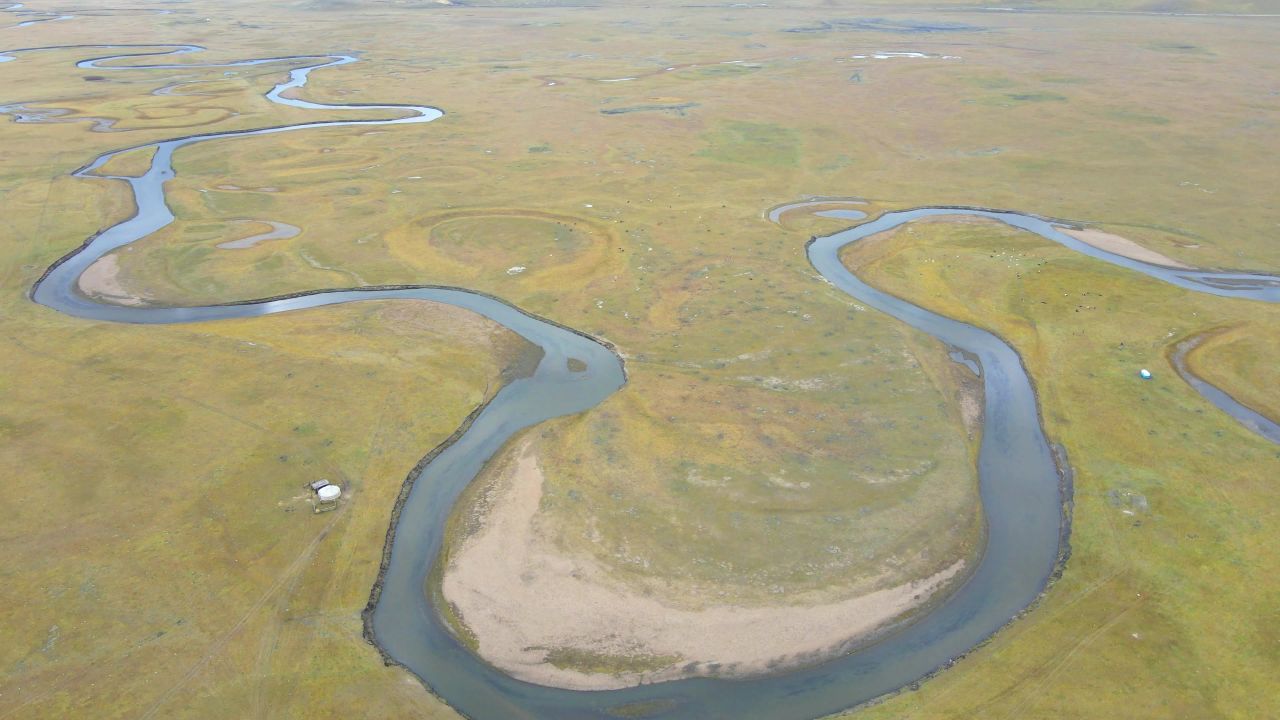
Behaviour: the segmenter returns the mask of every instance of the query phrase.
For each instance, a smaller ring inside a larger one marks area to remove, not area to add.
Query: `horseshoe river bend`
[[[95,301],[78,291],[79,275],[107,253],[151,235],[175,221],[165,197],[165,182],[174,176],[173,153],[193,144],[324,127],[426,123],[444,115],[435,108],[413,105],[337,105],[316,103],[285,96],[305,86],[313,71],[358,61],[347,55],[265,58],[206,65],[153,62],[202,50],[197,46],[71,46],[111,54],[81,61],[79,67],[99,70],[250,66],[289,61],[306,63],[265,95],[270,102],[314,111],[383,110],[389,119],[320,119],[315,122],[181,137],[105,153],[72,173],[77,177],[114,179],[130,185],[136,214],[94,236],[50,267],[30,291],[33,301],[68,315],[98,321],[144,324],[176,324],[262,316],[343,303],[388,300],[424,300],[464,308],[499,323],[542,349],[544,355],[532,375],[510,382],[410,474],[390,532],[379,581],[365,613],[366,635],[389,661],[403,666],[463,715],[474,718],[583,718],[631,717],[807,720],[855,706],[909,685],[941,669],[1019,616],[1040,594],[1067,555],[1069,473],[1044,436],[1033,386],[1016,351],[994,334],[926,310],[862,282],[842,265],[837,254],[846,245],[928,215],[969,215],[1000,221],[1093,257],[1196,292],[1280,303],[1280,280],[1272,276],[1169,268],[1121,256],[1082,242],[1060,231],[1066,223],[1024,213],[965,207],[930,207],[886,213],[852,228],[810,241],[807,257],[827,283],[977,359],[985,391],[984,427],[978,463],[981,497],[987,524],[986,547],[968,580],[928,612],[874,644],[830,660],[780,674],[746,680],[694,678],[605,691],[575,691],[534,685],[508,676],[481,660],[451,634],[424,588],[439,555],[449,510],[488,460],[518,431],[555,417],[581,412],[600,403],[627,382],[622,359],[606,343],[526,312],[495,297],[459,288],[424,285],[321,289],[293,295],[186,307],[133,306]],[[139,147],[155,149],[150,167],[140,177],[99,174],[111,158]],[[47,47],[2,51],[0,60],[12,60]]]

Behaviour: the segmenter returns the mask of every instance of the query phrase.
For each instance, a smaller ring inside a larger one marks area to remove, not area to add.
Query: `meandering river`
[[[1034,233],[1078,251],[1195,291],[1273,302],[1280,301],[1280,280],[1270,276],[1161,268],[1104,252],[1057,231],[1054,221],[1030,215],[973,208],[926,208],[884,214],[872,221],[809,243],[808,258],[828,282],[864,303],[916,327],[977,359],[985,389],[985,425],[979,461],[981,495],[988,524],[987,548],[971,578],[932,611],[874,645],[829,661],[783,674],[748,681],[698,678],[609,691],[585,692],[542,687],[515,680],[483,662],[451,635],[424,590],[440,549],[447,515],[463,489],[513,434],[547,419],[590,409],[625,384],[621,358],[603,343],[486,295],[462,289],[426,285],[318,290],[295,295],[188,307],[121,306],[93,300],[77,291],[78,276],[106,253],[151,235],[175,220],[165,198],[165,182],[174,177],[173,153],[189,145],[322,127],[426,123],[443,115],[438,109],[415,105],[332,105],[286,97],[287,92],[305,87],[312,71],[357,62],[347,55],[266,58],[205,65],[173,64],[121,65],[130,58],[175,56],[202,50],[194,45],[73,47],[130,51],[81,61],[79,67],[99,70],[253,66],[271,63],[302,63],[265,96],[274,103],[319,111],[386,110],[388,119],[328,120],[250,130],[198,134],[105,153],[74,172],[77,177],[114,179],[129,183],[137,208],[135,215],[104,230],[51,266],[30,291],[33,301],[73,316],[102,321],[154,324],[185,323],[261,316],[339,303],[412,299],[444,303],[472,310],[516,332],[546,352],[534,374],[506,385],[445,447],[407,480],[412,484],[389,536],[390,550],[367,614],[367,634],[389,660],[401,664],[465,716],[487,719],[532,718],[562,720],[636,717],[749,720],[807,720],[848,708],[911,684],[973,648],[1017,616],[1040,594],[1062,556],[1065,500],[1058,470],[1041,426],[1032,385],[1016,352],[993,334],[928,311],[863,283],[840,263],[837,253],[847,244],[927,215],[964,214],[993,219]],[[138,147],[155,149],[150,168],[138,177],[99,174],[111,158]],[[58,48],[29,48],[0,52],[0,60],[18,58],[22,53]],[[585,363],[585,371],[570,370],[571,358]]]

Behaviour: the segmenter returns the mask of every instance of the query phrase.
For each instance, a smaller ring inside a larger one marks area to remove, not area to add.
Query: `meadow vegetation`
[[[1232,420],[1182,382],[1166,358],[1170,348],[1185,337],[1223,325],[1236,330],[1200,351],[1197,365],[1232,392],[1274,408],[1280,389],[1263,375],[1241,382],[1242,370],[1258,363],[1256,352],[1273,344],[1280,311],[1268,304],[1190,293],[991,222],[912,224],[846,251],[844,260],[864,278],[928,308],[996,331],[1018,350],[1037,384],[1046,432],[1068,449],[1074,473],[1074,509],[1068,570],[1034,611],[917,692],[907,692],[864,714],[869,717],[1103,717],[1120,711],[1127,717],[1264,717],[1277,697],[1273,674],[1280,624],[1275,617],[1277,557],[1272,508],[1280,493],[1272,479],[1280,472],[1280,449]],[[1143,382],[1136,371],[1150,367],[1155,379]]]
[[[1248,321],[1224,326],[1217,332],[1213,332],[1188,357],[1189,366],[1195,374],[1222,388],[1230,388],[1235,397],[1246,405],[1270,418],[1280,418],[1280,394],[1275,391],[1280,385],[1280,368],[1276,361],[1280,348],[1280,338],[1273,333],[1261,332],[1262,328],[1255,318]]]
[[[168,195],[178,222],[118,253],[119,283],[150,303],[208,303],[363,284],[428,283],[476,288],[618,345],[631,382],[597,409],[526,433],[547,475],[536,527],[569,557],[590,557],[622,585],[684,608],[831,600],[933,572],[980,548],[973,383],[942,347],[821,283],[803,257],[804,240],[843,224],[799,212],[770,224],[766,209],[811,195],[865,197],[867,213],[926,204],[976,204],[1090,221],[1192,266],[1277,269],[1274,145],[1274,20],[944,11],[800,5],[771,8],[446,7],[433,3],[231,3],[177,5],[164,17],[104,13],[27,28],[22,44],[188,42],[210,47],[189,62],[359,50],[363,62],[315,72],[303,96],[324,103],[430,103],[448,114],[425,126],[324,128],[205,144],[179,151]],[[0,632],[0,717],[453,716],[361,639],[359,614],[375,576],[393,500],[408,469],[496,388],[527,347],[468,314],[417,305],[375,304],[188,327],[151,328],[81,322],[31,304],[24,293],[51,262],[133,209],[121,184],[67,176],[98,153],[180,135],[331,119],[261,98],[297,62],[240,68],[107,71],[73,67],[97,49],[29,53],[0,66],[0,93],[15,101],[116,120],[115,132],[90,132],[91,124],[9,124],[1,172],[4,357],[0,457],[10,469]],[[1273,309],[1186,293],[995,226],[945,223],[916,226],[854,250],[849,259],[885,289],[1002,334],[1021,352],[1040,392],[1047,433],[1067,448],[1078,477],[1072,562],[1040,606],[955,667],[867,716],[1261,716],[1275,701],[1274,491],[1277,451],[1202,400],[1163,364],[1164,348],[1195,331],[1231,327],[1191,355],[1197,373],[1275,416]],[[1064,0],[1028,8],[1261,11],[1262,2]],[[315,476],[343,478],[352,492],[340,513],[310,515],[300,485]],[[547,663],[610,673],[620,659],[569,646],[548,648]],[[230,251],[216,244],[258,232],[262,220],[299,226],[299,235]],[[455,513],[453,544],[463,542],[482,507],[464,502]],[[148,159],[130,152],[105,170],[138,173]],[[900,49],[936,58],[852,59]],[[1141,366],[1158,370],[1152,384],[1135,380]]]

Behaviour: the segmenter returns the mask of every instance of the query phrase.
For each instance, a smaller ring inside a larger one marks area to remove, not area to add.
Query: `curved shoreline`
[[[485,499],[475,514],[468,513],[466,538],[451,544],[430,580],[430,592],[456,632],[480,656],[509,675],[536,684],[576,690],[606,690],[691,677],[712,677],[742,680],[774,675],[839,656],[871,643],[923,614],[963,581],[973,557],[952,558],[924,572],[819,599],[789,596],[762,603],[741,603],[727,598],[694,608],[673,603],[667,591],[641,592],[622,583],[599,562],[563,550],[534,526],[550,469],[526,436],[486,469],[473,496]],[[574,657],[612,667],[595,669],[575,667]],[[974,548],[980,550],[985,528],[981,528]]]
[[[375,648],[386,665],[400,667],[412,673],[411,669],[399,662],[378,643],[373,628],[373,615],[381,596],[395,538],[404,506],[418,478],[427,465],[461,438],[485,409],[493,402],[494,397],[487,398],[470,412],[454,432],[420,459],[406,475],[392,508],[378,571],[365,607],[361,612],[362,626],[362,637]],[[449,703],[443,697],[436,695],[442,702]]]
[[[1148,276],[1186,289],[1218,296],[1280,304],[1280,275],[1236,270],[1209,270],[1150,262],[1123,252],[1115,251],[1076,236],[1071,231],[1093,225],[1030,213],[977,206],[939,205],[886,212],[856,227],[831,236],[841,236],[872,225],[884,225],[869,233],[859,234],[856,239],[891,230],[917,219],[953,215],[964,215],[989,219],[1029,232],[1073,250],[1115,265],[1138,271]],[[1201,378],[1182,365],[1183,358],[1194,346],[1183,348],[1192,339],[1206,339],[1209,333],[1202,333],[1192,338],[1184,339],[1169,352],[1169,362],[1192,388],[1250,430],[1273,442],[1280,443],[1280,424],[1241,403],[1224,391]]]
[[[129,57],[183,54],[202,49],[192,45],[137,46],[171,50],[83,60],[76,66],[109,70],[248,66],[309,59],[317,63],[289,70],[289,80],[266,93],[270,101],[303,109],[412,110],[419,114],[391,119],[335,120],[185,136],[103,153],[72,175],[127,181],[135,199],[134,215],[98,233],[50,266],[30,290],[31,300],[74,316],[103,321],[166,324],[252,317],[349,302],[384,299],[412,299],[442,302],[477,312],[542,347],[544,355],[532,376],[507,383],[409,473],[398,497],[376,583],[364,613],[365,634],[388,660],[404,667],[461,714],[469,717],[606,718],[645,707],[653,718],[766,717],[776,720],[807,720],[875,700],[937,672],[981,644],[1032,606],[1065,560],[1066,473],[1044,435],[1034,387],[1018,353],[993,333],[931,312],[865,284],[840,264],[838,253],[843,246],[923,216],[954,214],[988,217],[1037,234],[1078,251],[1186,288],[1228,297],[1280,302],[1280,278],[1267,275],[1181,270],[1149,265],[1095,248],[1056,230],[1053,220],[1034,215],[960,206],[940,206],[888,213],[840,233],[811,240],[805,250],[813,266],[833,286],[978,358],[984,387],[984,427],[979,462],[980,487],[988,526],[987,546],[974,572],[937,606],[869,646],[838,658],[745,683],[721,678],[693,678],[599,692],[572,691],[533,685],[508,677],[470,652],[451,635],[425,593],[425,579],[438,561],[445,519],[457,498],[476,473],[516,432],[545,420],[591,408],[626,383],[625,365],[610,345],[479,292],[441,286],[403,285],[307,291],[269,298],[187,307],[130,307],[98,303],[76,292],[75,283],[85,268],[109,252],[149,235],[174,220],[165,200],[164,183],[173,176],[172,155],[179,148],[199,142],[320,127],[431,122],[444,114],[436,108],[412,105],[329,105],[283,97],[282,93],[305,85],[310,71],[356,62],[351,55],[293,56],[214,64],[98,65]],[[142,147],[157,148],[148,171],[138,177],[94,174],[113,156]],[[585,362],[587,371],[570,371],[568,360]],[[0,52],[0,57],[41,48],[26,49]]]
[[[1248,429],[1273,443],[1280,444],[1280,424],[1258,411],[1242,403],[1225,391],[1196,374],[1191,368],[1188,359],[1189,355],[1209,339],[1228,330],[1226,327],[1195,334],[1181,340],[1170,348],[1167,354],[1168,360],[1182,379],[1207,400]]]
[[[808,207],[851,205],[865,206],[871,203],[866,199],[852,197],[837,197],[811,196],[807,199],[773,206],[762,212],[761,216],[773,223],[782,226],[782,217],[793,211]],[[867,218],[867,213],[855,209],[852,215],[826,214],[831,211],[822,211],[813,213],[821,217],[850,220],[861,220]],[[836,209],[837,213],[846,212]]]

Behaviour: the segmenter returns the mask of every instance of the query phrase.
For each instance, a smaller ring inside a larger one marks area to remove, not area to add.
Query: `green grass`
[[[699,151],[699,155],[722,162],[771,167],[795,166],[799,158],[800,137],[796,131],[781,125],[740,121],[727,121],[705,136],[706,148]]]
[[[1272,419],[1280,419],[1280,394],[1273,390],[1280,385],[1280,372],[1275,361],[1280,339],[1275,333],[1268,332],[1264,319],[1249,318],[1236,325],[1229,327],[1225,333],[1213,336],[1191,353],[1188,360],[1195,373],[1218,387],[1227,388],[1242,402]]]
[[[926,307],[1001,333],[1020,352],[1036,385],[1049,437],[1067,448],[1076,477],[1071,556],[1064,575],[1041,604],[990,643],[917,691],[906,693],[864,713],[866,717],[1029,717],[1103,717],[1123,709],[1127,717],[1245,717],[1265,715],[1275,699],[1274,668],[1279,623],[1270,608],[1278,596],[1276,542],[1268,527],[1270,510],[1280,491],[1270,479],[1280,472],[1280,452],[1215,408],[1184,384],[1164,359],[1168,347],[1186,333],[1227,323],[1249,323],[1236,337],[1275,337],[1264,330],[1280,320],[1277,308],[1253,302],[1225,300],[1177,289],[998,226],[929,224],[902,231],[880,247],[848,251],[862,276]],[[1256,348],[1253,340],[1237,348],[1226,342],[1206,351],[1210,367],[1240,367]],[[1277,401],[1276,386],[1262,380],[1227,386],[1268,403]],[[1137,367],[1152,367],[1157,378],[1147,384],[1136,377]]]
[[[950,202],[998,206],[1096,222],[1196,266],[1279,268],[1272,132],[1259,120],[1279,107],[1256,83],[1274,64],[1274,32],[1265,21],[972,14],[954,19],[991,28],[979,33],[780,32],[821,18],[871,15],[846,6],[788,12],[614,7],[591,11],[384,7],[372,13],[235,3],[212,12],[194,11],[142,21],[120,13],[45,25],[31,43],[194,41],[211,49],[193,61],[360,48],[365,62],[317,72],[304,96],[324,102],[430,102],[450,113],[433,124],[392,128],[329,128],[182,149],[170,191],[178,223],[120,256],[127,285],[174,303],[240,299],[336,285],[429,282],[477,288],[616,343],[626,355],[632,383],[598,410],[536,429],[548,496],[537,521],[569,552],[592,554],[622,583],[671,591],[679,603],[770,602],[780,591],[818,599],[868,586],[891,557],[906,577],[975,550],[973,439],[955,408],[960,385],[942,349],[815,280],[801,249],[806,238],[839,223],[791,217],[783,230],[761,219],[762,210],[809,194],[869,196],[875,210]],[[498,383],[516,348],[420,318],[353,308],[186,328],[139,328],[73,321],[33,306],[22,293],[55,258],[133,210],[119,184],[66,178],[66,173],[106,150],[180,134],[318,120],[321,113],[269,105],[260,94],[283,76],[281,67],[112,73],[74,69],[77,52],[46,52],[0,66],[4,95],[118,120],[130,133],[90,133],[84,125],[9,125],[1,172],[5,338],[0,457],[9,472],[0,716],[140,717],[149,709],[174,717],[451,716],[411,677],[383,665],[359,636],[359,618],[381,551],[391,499],[408,468]],[[1268,404],[1271,310],[1173,292],[1033,241],[986,233],[922,237],[926,251],[960,253],[943,277],[929,252],[883,261],[884,285],[1003,332],[1020,349],[1040,386],[1050,435],[1066,444],[1078,469],[1076,558],[1040,608],[952,670],[867,716],[1264,717],[1274,696],[1273,452],[1162,371],[1154,384],[1132,385],[1134,366],[1159,365],[1167,342],[1217,321],[1245,328],[1192,356],[1205,377]],[[307,477],[339,470],[360,483],[347,513],[315,516],[282,508]],[[964,60],[867,63],[866,83],[849,83],[851,45],[917,45]],[[292,222],[302,234],[244,251],[213,250],[243,219]],[[602,116],[600,108],[699,103],[686,117],[652,112]],[[1258,11],[1263,3],[1188,1],[1172,9]],[[1142,8],[1147,2],[1066,0],[1042,8]],[[693,67],[606,86],[577,78],[623,77],[652,67]],[[186,78],[188,96],[151,96],[149,90]],[[750,58],[758,71],[708,70],[712,63]],[[306,548],[335,519],[312,555]]]
[[[588,651],[576,648],[552,648],[547,651],[546,661],[557,667],[568,668],[584,672],[617,676],[626,674],[650,672],[666,668],[680,661],[679,656],[658,656],[645,654],[625,655]]]

